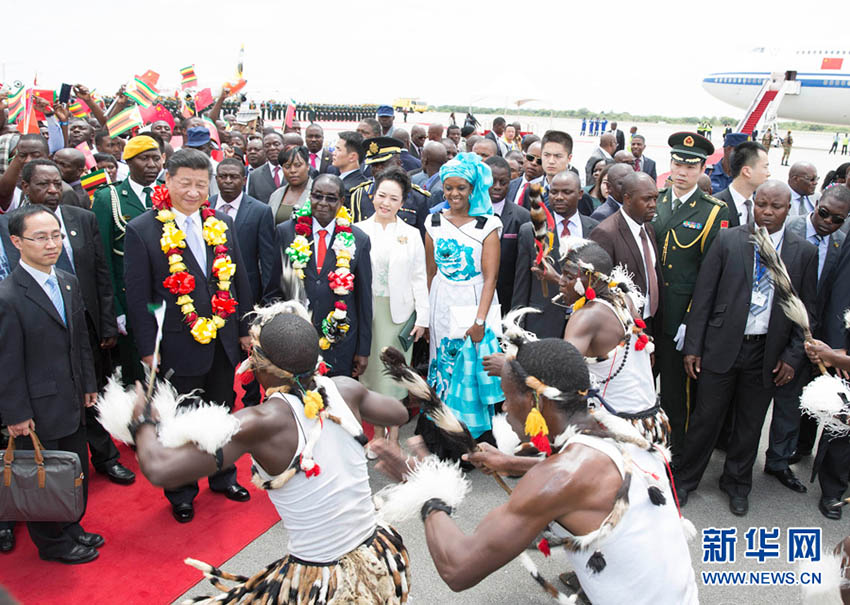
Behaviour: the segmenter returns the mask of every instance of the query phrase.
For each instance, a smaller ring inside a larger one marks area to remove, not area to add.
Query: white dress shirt
[[[641,232],[645,230],[645,226],[636,222],[621,208],[620,212],[624,218],[636,244],[638,250],[644,265],[645,271],[654,270],[656,260],[655,253],[649,240],[649,234],[646,234],[649,253],[651,258],[647,259],[644,253],[643,244],[640,237]],[[646,318],[650,316],[650,312],[651,306],[650,301],[649,282],[650,276],[646,274],[647,286],[644,293],[646,300],[643,309],[643,317]]]
[[[692,189],[684,193],[683,195],[679,196],[676,195],[675,190],[671,190],[672,198],[674,202],[678,199],[682,206],[689,201],[692,196],[696,191],[699,185],[695,185]]]
[[[745,330],[745,335],[762,335],[767,334],[771,315],[774,292],[774,287],[772,284],[767,293],[766,309],[757,315],[748,314]],[[770,238],[778,254],[781,254],[781,249],[785,230],[784,225],[778,232],[770,234]],[[756,258],[754,253],[753,263],[754,267],[753,278],[754,282],[751,286],[751,296],[754,289],[756,273]],[[771,276],[766,269],[762,279],[767,279]]]
[[[73,252],[69,236],[67,232],[61,210],[62,208],[60,204],[56,209],[54,213],[59,221],[61,231],[63,235],[63,246],[71,264],[73,267],[74,259]]]
[[[584,236],[579,214],[576,210],[568,219],[559,214],[553,212],[553,216],[555,221],[555,233],[559,240],[560,248],[562,252],[566,250],[564,242],[567,237],[574,237],[583,238]],[[570,233],[570,236],[562,236],[564,222],[566,222]]]
[[[144,206],[147,198],[143,189],[146,187],[136,182],[131,178],[128,177],[127,181],[131,189]],[[152,184],[148,186],[151,190],[151,197],[153,194],[153,189],[156,184]]]
[[[238,210],[244,194],[241,191],[238,196],[232,202],[226,202],[219,193],[217,200],[217,204],[215,209],[224,213],[235,221]]]
[[[831,236],[820,236],[816,231],[812,222],[812,215],[810,212],[806,221],[806,240],[818,247],[818,280],[820,278],[828,251],[830,242]]]
[[[747,224],[748,222],[748,211],[745,202],[750,199],[750,207],[749,211],[751,220],[754,220],[752,197],[746,197],[735,189],[734,185],[729,185],[729,190],[735,205],[740,225]]]
[[[804,196],[791,189],[791,207],[786,222],[795,216],[808,214],[814,210],[814,207],[817,200],[817,193],[808,196]]]
[[[332,238],[335,228],[335,219],[329,222],[327,226],[322,227],[317,220],[313,217],[313,245],[314,249],[313,252],[316,256],[318,252],[319,231],[325,229],[327,232],[325,236],[326,251],[330,251]],[[317,266],[318,271],[321,272],[321,267]]]
[[[199,211],[192,215],[192,221],[193,229],[202,245],[202,250],[200,253],[204,258],[195,258],[201,268],[205,269],[207,262],[207,254],[206,245],[203,236],[202,216]],[[186,232],[185,226],[188,216],[179,211],[175,206],[172,210],[175,216],[175,221],[180,229],[188,236]],[[187,249],[196,257],[196,252],[190,249],[187,240]]]

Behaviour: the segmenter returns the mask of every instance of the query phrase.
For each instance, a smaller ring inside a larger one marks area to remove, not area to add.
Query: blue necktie
[[[195,220],[194,215],[186,218],[184,225],[184,230],[187,242],[192,253],[205,276],[207,275],[206,264],[206,254],[204,245],[199,236],[195,224]]]
[[[7,257],[5,251],[3,247],[2,242],[0,242],[0,282],[4,279],[9,275],[11,271]]]
[[[759,305],[751,302],[750,307],[750,315],[757,316],[767,309],[767,303],[769,294],[772,287],[772,280],[770,275],[764,266],[761,262],[758,250],[756,250],[755,270],[753,287],[753,291],[763,294],[763,303]]]
[[[63,322],[67,323],[66,318],[64,302],[62,296],[58,283],[58,278],[54,275],[50,275],[46,282],[48,293],[52,303],[60,316]]]
[[[816,234],[812,234],[809,239],[810,242],[815,245],[818,249],[818,278],[820,278],[824,263],[826,255],[825,253],[822,253],[822,248],[821,244],[825,238]]]

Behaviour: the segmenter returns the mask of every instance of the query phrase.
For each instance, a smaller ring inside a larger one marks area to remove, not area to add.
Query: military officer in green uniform
[[[142,135],[130,139],[124,148],[123,157],[129,168],[129,177],[124,181],[99,188],[94,194],[92,210],[96,215],[115,295],[115,310],[118,321],[119,334],[117,352],[125,385],[144,378],[140,359],[133,340],[132,327],[126,324],[126,300],[124,280],[124,239],[126,223],[152,207],[151,198],[157,177],[162,167],[162,155],[156,141],[150,137]]]
[[[403,146],[402,142],[396,138],[382,136],[365,140],[363,144],[365,151],[365,164],[371,167],[372,178],[350,188],[350,211],[355,223],[369,218],[374,212],[373,198],[375,189],[375,179],[384,170],[392,166],[401,166],[401,150]],[[411,184],[410,193],[398,213],[398,217],[410,225],[419,229],[424,238],[425,221],[428,215],[430,193],[417,185]]]
[[[669,418],[672,431],[672,452],[675,463],[680,452],[695,398],[693,386],[686,377],[681,350],[684,340],[685,320],[702,260],[720,229],[728,227],[728,210],[724,202],[704,193],[697,184],[707,159],[714,151],[714,146],[709,140],[695,133],[681,132],[669,136],[668,143],[671,147],[671,174],[672,186],[661,190],[657,200],[657,212],[653,225],[657,240],[663,282],[660,300],[661,323],[655,328],[656,364],[661,376],[661,404]]]

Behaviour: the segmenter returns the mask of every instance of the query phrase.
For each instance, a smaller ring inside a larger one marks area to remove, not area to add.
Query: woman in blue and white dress
[[[430,304],[430,359],[428,380],[439,396],[468,427],[474,438],[478,438],[490,430],[494,405],[504,399],[498,378],[487,376],[480,359],[499,350],[497,335],[500,331],[498,310],[498,301],[495,291],[499,265],[501,221],[494,215],[488,192],[493,180],[490,169],[475,153],[461,153],[440,168],[445,208],[426,219],[426,256]],[[458,457],[460,453],[441,451],[439,445],[428,439],[428,430],[420,423],[418,430],[425,438],[429,448],[444,457]]]

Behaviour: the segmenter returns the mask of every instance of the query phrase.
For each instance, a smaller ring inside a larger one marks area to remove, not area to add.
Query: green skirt
[[[407,391],[399,386],[383,373],[383,365],[380,360],[380,354],[384,347],[391,346],[402,352],[407,363],[411,362],[412,347],[407,351],[403,351],[398,338],[403,324],[394,324],[391,315],[389,297],[373,296],[373,303],[372,344],[367,369],[360,378],[361,383],[369,389],[397,399],[402,399],[407,395]]]

